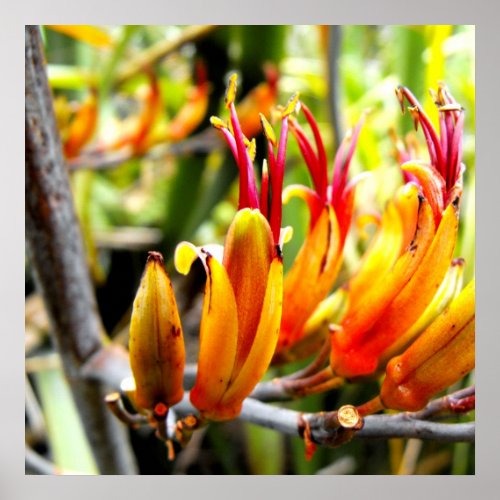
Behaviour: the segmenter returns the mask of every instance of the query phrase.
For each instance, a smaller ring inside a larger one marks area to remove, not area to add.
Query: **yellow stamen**
[[[228,108],[234,103],[236,95],[237,87],[237,74],[233,73],[230,77],[227,89],[226,88],[225,101],[226,107]]]
[[[297,92],[291,96],[284,108],[282,112],[282,118],[288,116],[294,112],[299,110],[300,103],[299,102],[299,93]]]
[[[277,142],[275,133],[271,125],[264,115],[261,113],[259,113],[261,124],[265,135],[268,140],[269,141],[270,141],[273,146],[276,146]]]
[[[212,116],[211,118],[210,116],[210,121],[211,125],[220,130],[221,129],[226,129],[228,128],[227,124],[223,120],[216,116]]]

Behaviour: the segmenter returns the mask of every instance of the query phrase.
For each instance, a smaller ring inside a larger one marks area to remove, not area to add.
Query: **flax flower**
[[[364,119],[364,115],[353,130],[348,133],[342,142],[335,156],[332,183],[328,185],[327,157],[318,126],[309,109],[302,103],[301,108],[312,130],[316,147],[316,151],[301,127],[295,120],[291,121],[291,129],[296,139],[313,181],[314,189],[301,185],[288,186],[285,190],[283,198],[286,203],[294,195],[307,201],[310,212],[310,224],[307,236],[292,266],[285,277],[284,290],[283,314],[275,361],[285,361],[310,354],[310,349],[295,349],[291,352],[294,345],[303,340],[312,330],[305,328],[306,323],[321,302],[332,289],[341,265],[344,242],[351,222],[356,185],[359,177],[348,182],[348,171]]]
[[[383,364],[387,359],[387,352],[396,353],[393,346],[398,345],[401,349],[410,343],[419,332],[412,328],[432,301],[452,263],[457,234],[460,198],[462,191],[462,173],[464,169],[461,159],[464,112],[444,87],[440,87],[436,97],[436,103],[440,112],[440,135],[435,130],[426,114],[408,89],[400,87],[396,93],[402,104],[405,97],[411,104],[410,111],[416,123],[421,125],[427,144],[430,162],[413,161],[403,164],[402,169],[412,174],[416,182],[404,185],[386,208],[377,234],[363,259],[360,269],[349,283],[349,307],[340,329],[332,335],[331,366],[336,375],[352,378],[372,374],[384,368]]]
[[[264,172],[261,195],[257,191],[253,162],[256,142],[251,142],[243,135],[234,104],[236,89],[236,75],[232,75],[226,95],[226,105],[230,112],[230,124],[214,117],[211,122],[220,130],[232,151],[240,172],[240,193],[238,210],[228,230],[221,260],[207,248],[198,248],[187,242],[178,245],[175,255],[175,264],[178,271],[186,275],[197,258],[203,263],[207,276],[200,331],[200,347],[196,380],[190,394],[191,401],[203,418],[214,420],[232,419],[239,414],[243,401],[250,393],[268,368],[277,342],[282,309],[282,262],[280,244],[281,204],[281,189],[284,167],[289,114],[293,111],[296,100],[292,100],[282,114],[282,126],[276,160],[271,166],[269,176]],[[271,204],[267,208],[268,190],[270,186]]]
[[[432,397],[456,382],[471,371],[475,365],[475,302],[474,281],[471,281],[451,304],[418,338],[403,354],[392,359],[387,366],[386,375],[382,385],[380,397],[383,404],[386,408],[408,411],[416,411],[422,409]]]

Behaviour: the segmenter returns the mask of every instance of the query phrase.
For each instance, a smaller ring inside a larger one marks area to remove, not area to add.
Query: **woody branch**
[[[65,169],[60,140],[56,125],[52,104],[52,96],[48,86],[41,39],[38,26],[27,26],[25,30],[25,136],[26,150],[25,163],[26,173],[25,190],[27,247],[37,286],[41,291],[50,320],[53,339],[60,353],[64,370],[85,431],[90,443],[100,472],[104,474],[129,474],[135,472],[135,465],[123,431],[102,402],[103,388],[100,383],[80,377],[80,369],[87,359],[102,346],[101,334],[103,330],[87,268],[82,241],[74,209],[67,173]]]

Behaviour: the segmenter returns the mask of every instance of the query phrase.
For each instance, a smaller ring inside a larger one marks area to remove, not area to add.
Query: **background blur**
[[[227,116],[222,100],[229,72],[239,72],[238,102],[246,102],[247,108],[284,103],[296,90],[319,121],[331,166],[337,143],[367,107],[371,110],[355,152],[351,175],[364,171],[371,173],[360,185],[356,201],[356,215],[380,211],[402,180],[398,165],[394,138],[413,134],[413,121],[407,113],[403,116],[393,89],[400,83],[410,88],[436,123],[437,113],[428,91],[443,79],[458,102],[465,108],[464,161],[467,167],[457,255],[466,259],[465,284],[474,274],[475,97],[474,62],[474,26],[238,26],[206,27],[197,30],[187,26],[105,26],[73,30],[47,26],[42,28],[49,77],[77,209],[100,310],[106,330],[113,339],[126,345],[131,306],[149,249],[161,251],[169,261],[178,242],[186,239],[196,244],[221,243],[237,207],[237,169],[232,158],[210,126],[210,115]],[[188,448],[172,463],[167,461],[165,449],[148,428],[130,432],[142,474],[334,474],[474,474],[474,445],[446,444],[399,439],[370,441],[357,439],[338,449],[319,448],[311,462],[305,461],[303,441],[249,424],[231,422],[213,425],[197,433]],[[26,260],[26,440],[29,445],[63,469],[85,473],[96,471],[54,351],[47,336],[48,324]],[[173,270],[171,261],[168,265],[183,318],[189,363],[196,362],[198,326],[203,286],[203,272],[180,278]],[[376,394],[376,382],[350,385],[339,391],[284,404],[302,411],[320,411],[363,402]],[[290,266],[307,230],[308,214],[303,202],[292,200],[284,209],[284,225],[293,225],[295,237],[284,249],[285,265]],[[353,225],[346,246],[344,264],[338,279],[340,285],[352,272],[370,238]],[[311,182],[295,141],[289,138],[285,184]],[[257,164],[265,157],[266,146],[251,116],[247,116],[248,135],[257,136]],[[86,138],[72,148],[68,141],[78,133],[77,122]],[[274,370],[269,377],[298,369],[298,364]],[[414,136],[424,146],[421,130]],[[241,104],[240,117],[245,114],[245,104]]]

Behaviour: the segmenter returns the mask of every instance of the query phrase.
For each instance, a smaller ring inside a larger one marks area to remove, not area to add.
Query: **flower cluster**
[[[211,122],[227,143],[239,170],[239,204],[222,246],[197,247],[185,241],[177,246],[173,260],[178,273],[187,274],[196,260],[201,262],[207,275],[200,327],[200,345],[196,379],[189,396],[201,422],[232,419],[239,415],[243,404],[273,362],[281,363],[318,353],[318,357],[302,375],[284,385],[291,390],[333,387],[345,381],[385,375],[377,402],[360,408],[361,414],[384,408],[407,410],[420,409],[434,396],[474,369],[474,282],[462,289],[463,260],[454,258],[458,230],[463,171],[462,150],[464,111],[442,84],[434,95],[439,112],[439,134],[411,91],[401,86],[395,91],[404,111],[404,101],[408,100],[410,113],[423,132],[429,157],[426,161],[400,149],[405,182],[384,207],[374,235],[354,275],[330,296],[342,264],[344,245],[354,216],[356,186],[360,176],[350,179],[348,173],[366,114],[341,142],[333,161],[333,177],[329,183],[327,156],[318,125],[309,108],[295,95],[275,113],[281,123],[279,138],[263,113],[259,117],[267,142],[267,161],[262,162],[260,192],[255,172],[256,142],[245,135],[235,103],[236,77],[230,78],[225,101],[230,120],[212,117]],[[130,360],[136,388],[131,398],[138,411],[158,419],[183,398],[184,349],[181,325],[172,287],[159,253],[151,252],[134,305],[130,333]],[[295,195],[306,201],[310,211],[310,227],[300,250],[288,272],[283,276],[282,245],[291,234],[282,228],[282,204]],[[289,130],[293,134],[312,179],[312,188],[300,185],[283,186]],[[300,109],[314,137],[314,145],[294,114]]]

